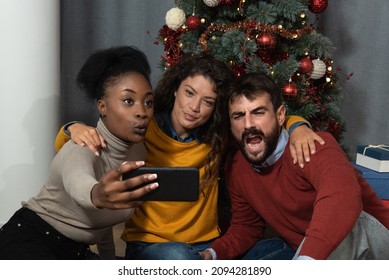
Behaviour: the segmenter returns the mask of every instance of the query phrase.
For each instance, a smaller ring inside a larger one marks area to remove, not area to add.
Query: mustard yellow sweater
[[[158,126],[154,119],[149,124],[145,140],[145,145],[147,150],[146,165],[153,166],[194,167],[199,168],[201,186],[199,200],[195,202],[145,202],[135,210],[134,214],[126,221],[125,228],[122,234],[122,239],[126,241],[160,242],[175,241],[185,242],[190,244],[194,243],[207,241],[218,237],[220,233],[218,225],[217,206],[218,190],[217,181],[203,183],[201,180],[204,174],[204,164],[207,153],[211,150],[210,146],[206,144],[200,144],[195,141],[187,143],[178,142],[165,134]],[[69,138],[64,132],[62,127],[56,138],[56,148],[58,151],[61,147]],[[306,119],[296,116],[288,116],[286,124],[287,129],[296,122],[306,122]]]
[[[199,200],[195,202],[146,202],[136,209],[133,216],[126,223],[125,229],[121,238],[127,241],[160,242],[173,241],[177,241],[189,243],[193,243],[205,241],[215,238],[219,235],[217,216],[217,199],[218,193],[217,180],[205,183],[200,183],[200,191]],[[210,146],[205,144],[200,144],[196,141],[192,141],[188,143],[180,142],[168,137],[158,126],[154,119],[149,125],[146,136],[145,146],[147,151],[146,164],[150,166],[197,167],[200,172],[200,179],[204,174],[204,160],[210,150]],[[186,188],[183,184],[182,188]]]

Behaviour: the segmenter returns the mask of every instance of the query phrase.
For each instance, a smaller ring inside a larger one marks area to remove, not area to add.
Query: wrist
[[[69,127],[75,123],[77,122],[73,121],[71,122],[69,122],[64,125],[64,132],[67,136],[71,137],[71,132],[69,131]]]
[[[85,123],[78,121],[73,121],[66,123],[64,126],[64,132],[67,136],[71,137],[71,131],[70,127],[74,124],[78,124],[77,123],[85,125],[83,124]]]
[[[98,189],[98,184],[99,183],[95,184],[92,188],[90,192],[90,199],[93,205],[97,208],[102,209],[103,207],[102,208],[99,202],[98,196],[98,192],[97,187]]]
[[[202,260],[212,260],[212,256],[210,252],[207,250],[203,250],[205,251],[199,252],[200,255]]]

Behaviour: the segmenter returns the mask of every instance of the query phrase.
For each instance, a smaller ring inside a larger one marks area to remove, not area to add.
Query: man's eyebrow
[[[267,110],[267,107],[262,105],[260,105],[250,110],[249,113],[261,110]],[[246,110],[242,111],[235,111],[231,113],[231,115],[234,114],[244,114],[248,111]]]
[[[241,111],[235,111],[231,113],[230,116],[236,116],[245,115],[245,112]]]
[[[259,106],[251,110],[250,112],[253,112],[261,110],[267,110],[267,107],[262,105]]]

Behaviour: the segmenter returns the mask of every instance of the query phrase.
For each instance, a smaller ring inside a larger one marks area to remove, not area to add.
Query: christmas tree
[[[305,117],[311,124],[314,130],[330,132],[339,142],[344,131],[344,124],[339,113],[342,96],[338,81],[338,74],[333,64],[332,55],[335,48],[329,39],[318,32],[315,24],[310,22],[308,15],[320,14],[326,10],[329,0],[175,0],[176,7],[166,12],[166,24],[161,27],[157,43],[162,43],[164,47],[164,54],[161,59],[161,68],[165,70],[175,63],[185,53],[207,51],[213,54],[217,58],[227,63],[237,75],[249,72],[261,72],[270,75],[281,85],[283,94],[287,107],[288,113]]]

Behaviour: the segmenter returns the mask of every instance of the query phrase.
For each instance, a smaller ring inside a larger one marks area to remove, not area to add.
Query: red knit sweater
[[[225,235],[213,243],[211,247],[215,250],[219,259],[230,259],[240,256],[262,238],[266,220],[295,250],[306,236],[300,255],[305,255],[318,259],[326,259],[353,227],[357,220],[362,209],[375,217],[389,229],[389,208],[385,207],[367,182],[350,163],[335,139],[329,133],[318,133],[326,141],[326,145],[316,145],[317,151],[303,169],[293,164],[290,151],[286,148],[281,158],[272,166],[259,173],[253,170],[240,152],[236,153],[231,169],[227,178],[231,199],[233,216],[230,227]]]

